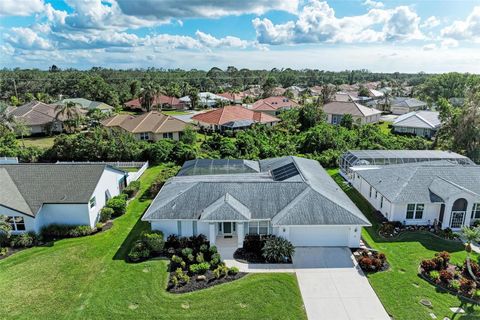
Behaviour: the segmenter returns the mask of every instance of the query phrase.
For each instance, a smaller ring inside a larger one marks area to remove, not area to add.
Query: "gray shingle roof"
[[[145,214],[142,220],[187,219],[226,220],[270,220],[285,225],[369,225],[368,221],[353,203],[318,163],[317,161],[295,157],[284,157],[278,158],[248,162],[249,164],[257,163],[258,173],[247,169],[245,173],[239,173],[235,170],[229,174],[224,174],[228,171],[228,164],[220,163],[220,174],[210,165],[209,175],[182,175],[172,178],[166,183]],[[285,180],[276,181],[270,171],[293,164],[298,170],[296,175]],[[185,167],[192,168],[192,162],[186,162]],[[240,160],[234,160],[231,164],[238,164]],[[207,165],[209,160],[202,161]]]
[[[414,111],[400,116],[394,121],[393,126],[404,127],[420,128],[437,129],[441,124],[439,117],[439,112],[427,111]]]
[[[393,165],[377,168],[357,171],[357,173],[386,198],[391,202],[402,203],[409,203],[416,202],[421,203],[442,202],[451,195],[456,193],[461,190],[476,194],[480,196],[480,166],[472,165],[460,165],[454,164],[448,161],[434,161],[421,163],[398,165]]]
[[[13,198],[7,200],[0,196],[0,204],[11,207],[19,208],[17,210],[29,215],[35,216],[41,206],[45,203],[88,203],[106,166],[105,164],[0,164],[0,170],[7,173],[0,176],[2,187],[2,194],[4,183],[9,183],[8,176],[14,184],[6,189],[9,194],[15,194],[14,186],[18,191],[18,194]],[[28,205],[29,211],[25,208],[24,203]]]

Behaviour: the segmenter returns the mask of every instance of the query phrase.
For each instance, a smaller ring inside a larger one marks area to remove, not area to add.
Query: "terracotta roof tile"
[[[263,113],[253,111],[243,107],[239,106],[227,106],[222,108],[221,108],[210,111],[193,116],[192,119],[201,122],[212,124],[221,125],[229,122],[243,120],[253,120],[256,122],[266,123],[271,122],[276,122],[281,121],[277,118]]]
[[[263,99],[261,99],[255,102],[252,107],[253,110],[262,111],[267,111],[280,109],[285,108],[291,108],[298,107],[299,106],[297,102],[286,97],[282,96],[273,96]]]

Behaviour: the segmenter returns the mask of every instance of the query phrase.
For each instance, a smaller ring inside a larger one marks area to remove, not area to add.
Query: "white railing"
[[[149,162],[148,161],[144,163],[143,164],[139,169],[138,171],[134,172],[128,172],[127,181],[127,186],[130,182],[138,180],[139,178],[149,166]]]

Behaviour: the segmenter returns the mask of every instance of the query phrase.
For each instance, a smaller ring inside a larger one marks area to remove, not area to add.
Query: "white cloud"
[[[476,42],[480,42],[480,6],[476,6],[473,10],[469,16],[467,17],[465,21],[456,21],[449,26],[446,27],[441,30],[441,34],[443,37],[458,40],[468,40]]]
[[[420,27],[423,28],[429,29],[434,28],[440,25],[441,22],[440,21],[437,17],[433,16],[431,16],[425,20],[421,25]]]
[[[43,0],[0,0],[0,16],[29,16],[42,11],[45,5]]]
[[[432,43],[433,44],[430,44],[424,45],[422,49],[425,51],[431,51],[437,49],[437,45]]]
[[[261,43],[273,45],[299,43],[349,43],[378,42],[390,40],[403,40],[420,39],[424,37],[419,29],[420,17],[407,6],[400,6],[393,9],[371,9],[365,15],[351,16],[339,18],[335,16],[335,11],[324,1],[312,0],[299,11],[297,20],[275,25],[267,18],[261,19],[255,18],[252,22],[257,34],[257,40]]]
[[[453,39],[446,39],[441,42],[441,47],[444,48],[453,48],[458,47],[459,43],[457,40]]]
[[[41,50],[47,50],[52,48],[52,45],[49,40],[43,38],[39,36],[36,32],[29,28],[17,27],[11,29],[11,33],[6,36],[6,41],[11,45],[16,48],[24,49]]]
[[[231,48],[245,48],[249,45],[249,41],[241,40],[240,38],[231,36],[227,36],[223,38],[217,38],[209,34],[197,30],[196,34],[195,34],[199,42],[203,45],[210,48],[226,47]]]
[[[240,1],[230,0],[143,0],[117,0],[119,6],[124,13],[131,16],[141,17],[150,20],[155,19],[168,20],[174,18],[196,18],[200,17],[213,18],[232,15],[251,14],[261,15],[271,10],[275,10],[286,11],[292,13],[296,12],[299,4],[299,0],[244,0]]]
[[[382,8],[384,7],[384,3],[377,1],[370,0],[366,0],[362,3],[365,7],[366,6],[373,8]]]

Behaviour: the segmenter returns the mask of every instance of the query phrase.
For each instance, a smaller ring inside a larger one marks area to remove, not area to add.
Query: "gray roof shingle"
[[[250,170],[243,167],[243,160],[230,160],[234,166],[240,163],[245,172],[240,174],[236,169],[229,175],[226,162],[216,163],[221,167],[220,174],[214,174],[218,171],[209,166],[210,170],[208,175],[181,175],[168,180],[145,214],[142,220],[183,219],[229,220],[271,220],[286,225],[370,225],[368,221],[348,197],[325,171],[317,161],[295,157],[283,157],[257,161],[248,161]],[[271,171],[291,164],[295,165],[298,171],[296,175],[282,181],[276,181]],[[185,166],[190,169],[193,162],[186,162]],[[252,172],[251,167],[258,168],[258,172]],[[208,160],[204,160],[204,164],[209,164]]]

